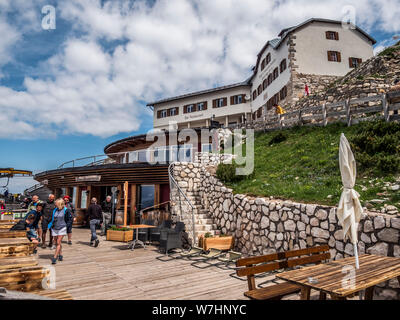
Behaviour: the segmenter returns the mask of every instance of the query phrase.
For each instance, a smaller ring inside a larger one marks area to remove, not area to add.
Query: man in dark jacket
[[[112,211],[112,198],[111,196],[107,196],[105,201],[102,204],[102,213],[103,215],[102,220],[103,218],[102,230],[101,235],[105,235],[107,230],[107,226],[111,223]]]
[[[101,224],[102,220],[102,210],[101,206],[97,204],[97,199],[92,197],[91,204],[89,205],[88,212],[90,224],[91,236],[90,245],[93,245],[94,242],[94,247],[96,247],[99,245],[99,241],[96,232],[96,227]]]
[[[48,229],[48,225],[52,218],[52,215],[55,208],[55,201],[54,203],[55,198],[54,194],[50,194],[47,201],[45,202],[43,210],[42,219],[42,248],[46,248],[46,234]],[[51,233],[49,230],[49,236],[50,238],[48,247],[52,247],[52,243],[53,237],[52,238]]]

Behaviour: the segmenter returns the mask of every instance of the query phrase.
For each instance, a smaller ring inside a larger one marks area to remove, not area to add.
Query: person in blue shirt
[[[40,219],[41,220],[43,205],[43,203],[37,203],[37,204],[34,209],[30,210],[27,214],[26,213],[25,220],[28,219],[29,215],[34,215],[35,218],[32,224],[30,225],[29,226],[30,229],[32,234],[36,235],[36,236],[40,242],[40,234],[38,237],[37,232]]]
[[[57,199],[55,202],[55,206],[50,223],[48,224],[48,228],[51,229],[51,234],[53,237],[53,242],[56,246],[54,257],[52,259],[52,264],[56,264],[58,258],[59,261],[63,261],[62,248],[62,241],[63,237],[67,235],[67,229],[68,225],[72,222],[72,216],[71,212],[65,205],[65,201],[62,199]]]

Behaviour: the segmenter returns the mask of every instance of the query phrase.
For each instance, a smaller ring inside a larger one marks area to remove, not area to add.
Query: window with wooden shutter
[[[269,52],[266,57],[266,65],[268,65],[271,61],[271,55]]]
[[[268,86],[267,80],[266,78],[263,82],[263,90],[265,90]]]
[[[187,105],[185,105],[184,108],[184,114],[188,113],[187,112]]]
[[[253,100],[256,100],[257,96],[257,94],[256,90],[254,90],[252,96],[253,96]]]
[[[339,34],[338,32],[330,31],[326,31],[326,39],[330,40],[334,40],[338,41],[339,39]]]
[[[268,86],[272,83],[273,79],[273,78],[272,74],[269,74],[267,82],[268,84]]]
[[[356,68],[362,63],[362,59],[358,58],[350,57],[349,60],[349,67],[352,68]]]
[[[328,51],[328,61],[335,62],[341,62],[341,53],[336,51]]]
[[[258,87],[257,92],[259,96],[262,92],[262,86],[261,83]]]
[[[227,106],[227,98],[223,98],[223,106]]]
[[[175,110],[175,115],[179,115],[179,107],[176,107]]]
[[[273,72],[273,80],[277,79],[279,75],[279,71],[278,68],[275,68]]]
[[[280,64],[280,73],[281,73],[286,70],[287,66],[287,64],[286,59],[283,59]]]
[[[263,71],[265,67],[265,62],[266,62],[264,58],[261,63],[261,71]]]
[[[235,98],[234,100],[235,96],[231,96],[230,99],[230,105],[234,105],[235,104],[235,100],[234,102]]]
[[[161,118],[161,110],[158,110],[157,113],[157,117],[158,119]]]
[[[212,103],[212,107],[215,108],[216,108],[216,100],[213,100]]]
[[[204,103],[204,110],[207,110],[208,106],[208,102],[206,100]]]
[[[166,112],[166,117],[169,117],[171,114],[171,109],[167,109]]]

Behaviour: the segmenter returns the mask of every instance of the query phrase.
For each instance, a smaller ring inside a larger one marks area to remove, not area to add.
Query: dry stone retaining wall
[[[313,204],[306,204],[266,198],[253,198],[239,194],[234,195],[231,190],[223,185],[214,175],[212,167],[199,163],[186,164],[178,162],[175,166],[175,178],[180,184],[183,191],[200,199],[201,206],[209,211],[214,222],[223,234],[233,235],[235,239],[235,249],[247,255],[261,255],[278,251],[304,248],[324,244],[329,244],[332,258],[337,259],[353,255],[353,245],[348,241],[343,241],[343,233],[336,216],[336,208]],[[400,257],[400,217],[365,212],[360,222],[358,231],[359,245],[359,254],[369,253],[380,255]],[[378,295],[395,299],[400,299],[400,287],[396,279],[376,289]],[[188,173],[183,178],[179,173],[183,171]],[[201,154],[200,158],[209,156]]]

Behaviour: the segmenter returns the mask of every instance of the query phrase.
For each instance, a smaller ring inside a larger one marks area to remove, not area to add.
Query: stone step
[[[203,219],[205,218],[200,218],[202,219],[196,218],[198,219],[195,219],[196,224],[206,225],[207,224],[211,225],[213,224],[213,220],[209,218]]]
[[[196,224],[195,227],[196,230],[203,231],[212,231],[213,229],[212,225],[204,225]]]

